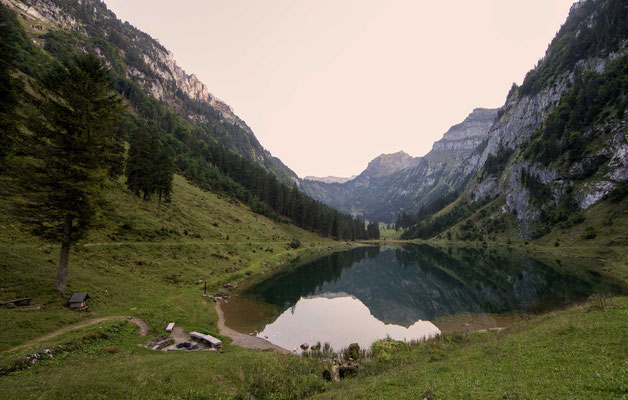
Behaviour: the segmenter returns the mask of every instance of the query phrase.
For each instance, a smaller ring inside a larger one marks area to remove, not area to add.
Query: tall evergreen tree
[[[20,181],[25,193],[24,202],[20,215],[23,220],[33,226],[35,233],[62,244],[55,288],[64,294],[66,287],[70,246],[85,234],[92,223],[103,194],[102,186],[106,179],[115,173],[116,160],[120,159],[121,140],[117,128],[123,105],[112,90],[108,73],[94,55],[80,55],[61,65],[55,66],[51,72],[44,76],[38,86],[40,100],[38,106],[42,120],[32,122],[32,141],[25,151],[35,160],[26,167]]]
[[[158,196],[157,210],[161,209],[162,196],[166,202],[170,202],[170,196],[172,191],[172,187],[174,170],[174,165],[172,157],[165,149],[161,148],[156,154],[153,165],[154,169],[154,186]]]
[[[3,163],[4,159],[11,151],[17,130],[16,117],[15,109],[18,102],[18,97],[17,82],[11,75],[15,62],[15,53],[12,44],[15,38],[16,33],[13,27],[16,23],[14,14],[3,5],[0,5],[0,171],[4,170]]]
[[[154,191],[154,167],[157,149],[158,148],[157,139],[146,128],[139,128],[133,134],[130,139],[130,145],[126,169],[127,187],[138,196],[143,193],[143,199],[147,200]]]

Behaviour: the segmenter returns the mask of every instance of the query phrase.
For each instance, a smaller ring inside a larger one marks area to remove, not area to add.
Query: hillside
[[[122,22],[107,8],[106,4],[97,0],[79,1],[34,1],[2,0],[2,3],[17,11],[31,38],[55,58],[67,57],[67,53],[81,49],[98,54],[102,61],[109,66],[116,77],[116,89],[127,98],[139,114],[145,117],[157,119],[163,130],[178,137],[185,134],[171,116],[164,115],[163,105],[188,121],[204,139],[215,142],[260,165],[277,175],[283,182],[290,183],[297,175],[263,148],[250,128],[233,111],[231,107],[220,100],[193,74],[186,73],[176,62],[172,53],[148,34],[137,29],[127,22]]]
[[[1,17],[5,23],[3,33],[3,74],[7,75],[9,91],[15,99],[6,98],[8,108],[7,119],[16,121],[3,137],[0,153],[0,169],[15,172],[27,164],[32,147],[26,143],[33,132],[40,131],[42,83],[57,66],[71,64],[79,54],[92,54],[107,70],[109,81],[126,106],[115,133],[119,140],[130,145],[126,159],[126,174],[128,178],[136,166],[129,161],[141,159],[136,144],[146,142],[144,153],[162,153],[159,157],[153,154],[144,156],[157,161],[139,176],[153,176],[161,165],[172,164],[167,169],[178,173],[205,190],[227,195],[247,205],[256,212],[276,220],[286,218],[301,227],[325,236],[350,240],[367,237],[364,221],[340,213],[300,193],[294,185],[297,176],[263,150],[250,130],[228,107],[207,92],[207,88],[192,76],[186,74],[175,64],[171,54],[148,35],[119,20],[99,1],[37,1],[26,3],[6,0],[1,5]],[[119,154],[116,169],[118,173],[124,170],[124,154]],[[140,189],[136,186],[133,190],[139,195]]]
[[[557,228],[564,230],[584,222],[584,212],[600,201],[611,198],[625,208],[626,182],[628,178],[628,139],[626,135],[626,103],[628,64],[627,48],[628,36],[625,21],[628,12],[623,2],[612,0],[591,0],[574,4],[567,19],[536,68],[528,73],[521,87],[514,85],[488,132],[487,139],[476,148],[478,171],[469,182],[455,205],[426,220],[426,215],[417,216],[418,223],[405,234],[405,238],[429,238],[462,221],[482,208],[481,228],[467,223],[466,230],[474,233],[460,237],[490,239],[491,233],[509,221],[515,225],[511,240],[520,236],[527,239],[539,238]],[[490,202],[500,205],[491,210],[483,207]]]
[[[145,202],[126,190],[122,183],[112,183],[107,192],[108,206],[102,211],[96,230],[71,250],[68,292],[87,291],[91,297],[90,308],[95,315],[116,315],[130,312],[146,320],[154,332],[158,332],[163,324],[174,318],[187,329],[199,329],[216,324],[216,311],[203,301],[200,281],[208,283],[208,288],[212,293],[227,283],[235,283],[253,275],[268,271],[298,254],[287,245],[295,238],[300,240],[304,247],[339,246],[338,242],[329,241],[287,223],[279,223],[254,213],[246,206],[227,198],[200,190],[177,175],[171,204],[165,203],[158,212],[155,202]],[[2,299],[30,297],[41,309],[26,311],[0,309],[7,331],[0,342],[4,350],[68,323],[87,318],[86,314],[78,314],[64,307],[53,287],[58,260],[58,246],[52,246],[29,234],[29,230],[4,212],[1,218],[0,240],[3,256]]]

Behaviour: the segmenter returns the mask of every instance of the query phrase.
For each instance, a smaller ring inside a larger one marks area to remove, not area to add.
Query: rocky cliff
[[[49,51],[57,48],[50,43],[63,37],[63,45],[74,46],[83,51],[93,51],[114,71],[122,75],[154,99],[162,101],[190,121],[210,126],[214,140],[246,158],[255,161],[288,183],[296,179],[296,174],[262,147],[249,127],[235,114],[230,106],[221,101],[193,74],[186,73],[176,62],[172,53],[149,35],[135,28],[127,22],[123,23],[99,0],[67,1],[43,0],[0,0],[4,4],[16,10],[33,33],[33,40]]]
[[[498,109],[487,109],[477,108],[461,123],[453,126],[444,134],[442,139],[434,143],[432,150],[425,158],[435,158],[441,153],[449,153],[456,152],[467,153],[471,152],[477,148],[487,136],[488,129],[493,123],[497,115]]]
[[[486,168],[467,189],[473,200],[478,200],[487,196],[504,198],[506,204],[504,211],[515,215],[520,224],[522,235],[527,238],[541,235],[551,227],[548,221],[557,222],[563,218],[559,213],[576,213],[577,209],[584,210],[603,198],[620,183],[628,180],[628,142],[626,126],[626,88],[628,30],[625,23],[627,13],[625,2],[618,1],[584,0],[574,4],[569,17],[550,46],[543,60],[527,76],[521,88],[514,87],[494,124],[489,131],[488,140],[479,160],[481,166],[501,158],[506,161],[490,174]],[[605,93],[612,87],[615,94]]]

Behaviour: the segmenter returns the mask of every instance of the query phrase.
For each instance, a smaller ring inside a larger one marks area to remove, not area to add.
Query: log
[[[30,298],[22,298],[24,299],[19,299],[13,300],[6,302],[0,303],[0,305],[4,306],[8,306],[11,304],[15,306],[26,306],[30,305],[32,299]]]

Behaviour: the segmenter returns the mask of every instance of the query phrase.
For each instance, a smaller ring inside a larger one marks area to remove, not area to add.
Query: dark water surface
[[[408,245],[397,249],[373,247],[360,248],[332,254],[277,274],[250,288],[223,305],[227,326],[244,333],[253,333],[291,351],[303,343],[329,342],[336,350],[355,342],[366,348],[375,340],[388,336],[400,340],[422,339],[442,332],[475,330],[508,326],[523,314],[536,313],[562,307],[600,293],[613,294],[621,292],[621,288],[613,282],[588,269],[587,265],[578,265],[573,261],[558,260],[540,261],[524,254],[513,252],[462,248],[440,249],[427,245]]]

